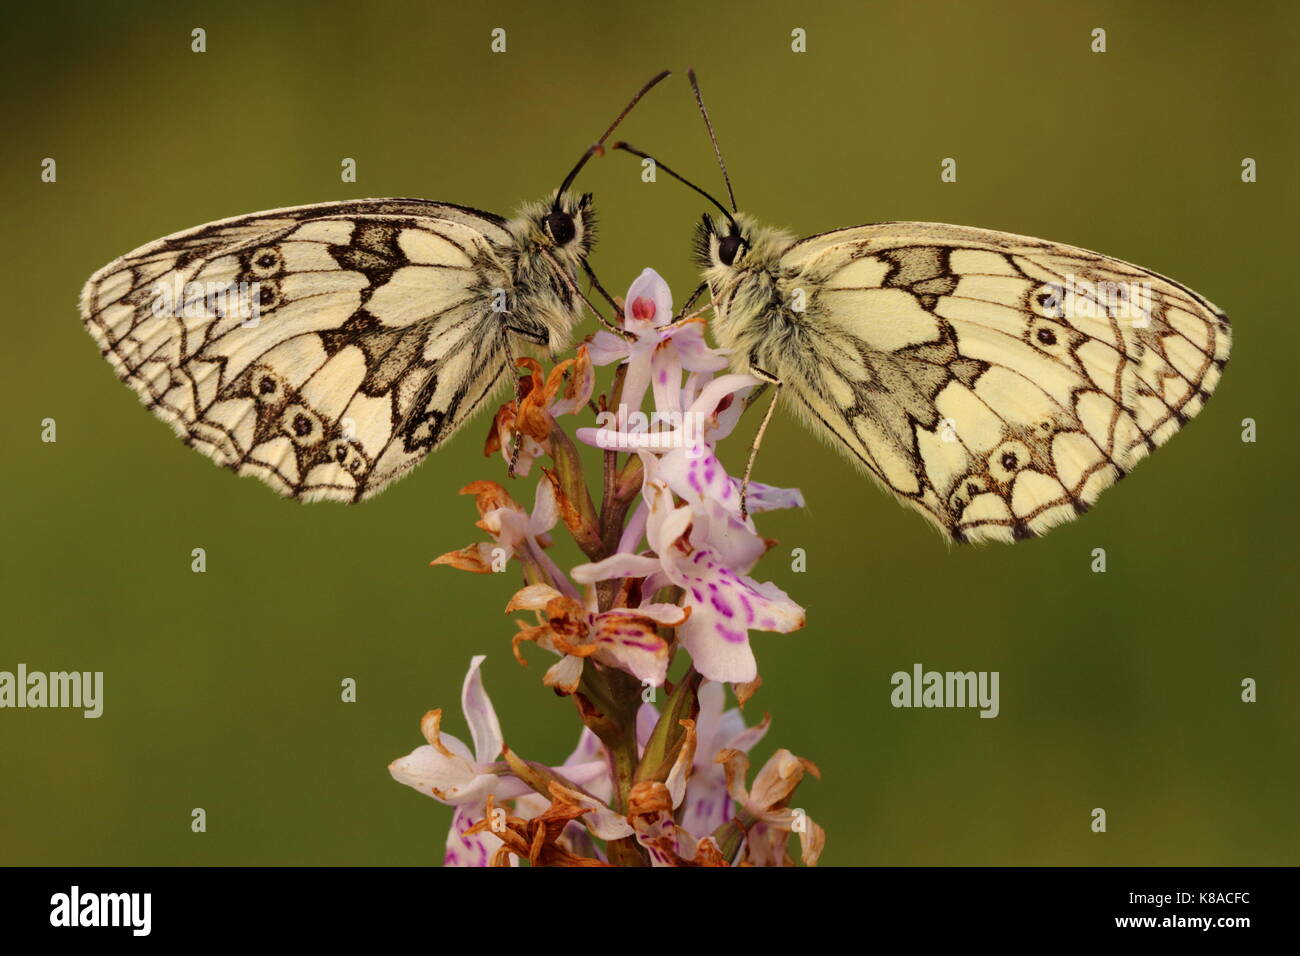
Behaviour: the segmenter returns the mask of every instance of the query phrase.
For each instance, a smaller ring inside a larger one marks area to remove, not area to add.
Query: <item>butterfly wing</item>
[[[1218,382],[1230,349],[1230,326],[1221,310],[1185,286],[1134,265],[1073,247],[995,231],[926,223],[896,222],[840,230],[796,243],[782,256],[778,286],[785,303],[801,288],[806,310],[791,317],[801,339],[780,374],[810,423],[838,441],[865,470],[957,541],[1010,540],[1037,535],[1085,510],[1107,488],[1200,411]]]
[[[212,223],[152,242],[104,267],[87,282],[81,296],[82,319],[111,365],[147,406],[192,446],[240,474],[256,475],[286,497],[355,501],[370,497],[401,476],[459,427],[506,377],[507,352],[502,317],[491,309],[495,290],[508,289],[510,277],[502,252],[513,240],[500,217],[463,207],[419,200],[362,200],[279,209]]]

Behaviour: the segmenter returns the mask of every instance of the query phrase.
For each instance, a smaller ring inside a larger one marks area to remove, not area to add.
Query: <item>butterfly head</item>
[[[729,214],[705,214],[697,228],[695,244],[696,259],[711,284],[743,272],[758,270],[774,270],[781,255],[793,240],[792,236],[782,230],[761,225],[744,213]]]
[[[591,193],[579,194],[562,192],[552,196],[548,202],[527,206],[510,225],[511,229],[524,246],[548,250],[571,269],[576,269],[589,254],[595,240],[595,217]]]
[[[752,245],[753,222],[742,215],[735,217],[723,214],[704,214],[697,230],[696,241],[696,260],[704,270],[728,270],[741,267],[740,263]]]

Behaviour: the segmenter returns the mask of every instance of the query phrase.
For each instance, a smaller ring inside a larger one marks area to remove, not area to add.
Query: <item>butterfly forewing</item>
[[[120,258],[92,276],[82,293],[82,318],[112,366],[149,407],[192,445],[238,473],[256,475],[284,495],[305,499],[361,500],[404,474],[458,427],[505,377],[507,351],[500,303],[511,282],[507,250],[513,238],[499,217],[455,205],[417,200],[365,200],[273,210],[201,226],[157,241]]]
[[[1042,533],[1086,509],[1104,490],[1199,411],[1216,386],[1230,349],[1228,319],[1207,300],[1177,283],[1128,263],[1076,248],[996,231],[904,221],[851,228],[796,242],[779,259],[778,291],[790,339],[754,356],[781,379],[812,426],[822,430],[881,483],[956,540],[1012,540]],[[738,293],[733,285],[716,290],[723,313]]]

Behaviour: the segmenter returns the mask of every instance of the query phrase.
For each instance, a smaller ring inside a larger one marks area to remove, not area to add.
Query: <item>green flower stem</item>
[[[629,674],[613,669],[602,669],[588,659],[574,698],[583,722],[602,740],[611,755],[614,774],[613,808],[620,813],[627,814],[630,793],[638,768],[636,720],[641,701],[641,684]],[[582,529],[573,537],[591,561],[599,561],[613,554],[621,537],[628,508],[640,487],[639,459],[634,473],[630,464],[618,471],[616,451],[606,450],[603,457],[603,494],[599,516],[592,502],[576,450],[568,436],[557,426],[552,433],[552,458],[561,487],[580,512]],[[633,836],[608,842],[608,860],[618,866],[647,866],[649,857]],[[610,609],[618,590],[618,581],[597,583],[598,606],[602,611]],[[605,408],[618,408],[626,372],[626,366],[618,367]]]
[[[639,682],[623,672],[610,669],[601,670],[589,661],[584,668],[578,690],[574,696],[584,723],[601,739],[611,753],[615,782],[613,807],[618,813],[627,814],[628,798],[637,768],[636,715],[641,702]],[[633,836],[619,840],[610,841],[608,847],[610,861],[621,866],[641,866],[649,864],[646,855]]]

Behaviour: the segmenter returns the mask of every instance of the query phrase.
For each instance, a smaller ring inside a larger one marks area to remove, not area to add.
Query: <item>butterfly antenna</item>
[[[556,193],[552,209],[559,210],[559,197],[565,193],[592,156],[603,152],[605,141],[637,104],[642,97],[661,81],[671,75],[671,71],[666,70],[661,72],[647,82],[636,94],[600,137],[597,142],[587,149],[572,170],[564,180]]]
[[[730,210],[715,198],[700,187],[674,171],[653,157],[625,142],[619,141],[610,148],[617,150],[621,150],[644,159],[648,159],[655,163],[656,169],[666,173],[702,196],[719,209],[728,220],[734,232],[739,233],[739,228]]]
[[[738,211],[738,207],[727,169],[719,145],[714,128],[703,100],[701,92],[695,72],[693,68],[688,70],[688,76],[694,95],[708,132],[727,190],[733,211]]]

